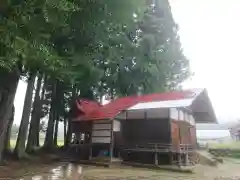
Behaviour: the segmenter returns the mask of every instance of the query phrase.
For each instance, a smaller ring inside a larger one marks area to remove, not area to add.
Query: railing
[[[179,145],[180,149],[179,147],[180,151],[181,152],[187,152],[195,150],[194,149],[192,145],[190,144],[181,144]]]
[[[199,158],[196,155],[195,150],[193,145],[189,144],[181,144],[177,145],[164,143],[140,143],[142,144],[137,144],[125,145],[125,147],[122,147],[127,153],[132,152],[146,152],[158,154],[159,153],[169,153],[171,158],[171,164],[182,165],[184,166],[185,165],[189,166],[197,164],[199,162]]]
[[[126,145],[122,148],[125,149],[137,151],[143,151],[160,152],[176,152],[183,153],[188,152],[193,150],[193,146],[189,144],[184,144],[176,145],[160,143],[143,143],[139,144],[136,144]]]

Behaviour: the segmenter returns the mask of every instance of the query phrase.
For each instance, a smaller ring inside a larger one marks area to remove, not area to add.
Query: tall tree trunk
[[[67,132],[66,141],[65,140],[64,144],[66,147],[70,144],[72,136],[72,127],[71,116],[69,113],[68,118],[68,128]],[[70,110],[75,106],[76,96],[77,96],[76,87],[73,87],[72,90],[72,97]]]
[[[33,148],[37,146],[37,140],[35,139],[39,138],[37,136],[37,132],[39,132],[38,125],[38,119],[37,117],[39,113],[38,110],[39,110],[38,106],[39,108],[41,101],[40,97],[40,93],[42,81],[42,75],[39,75],[37,82],[37,88],[36,88],[34,100],[33,105],[32,113],[31,118],[29,131],[27,144],[26,151],[29,152],[33,151],[35,149]]]
[[[39,141],[40,125],[41,118],[42,114],[41,115],[42,111],[43,103],[45,98],[45,94],[47,86],[48,85],[47,82],[48,77],[46,75],[44,78],[43,85],[41,93],[41,96],[40,105],[39,105],[37,110],[35,111],[38,112],[37,117],[37,128],[36,126],[37,131],[35,132],[36,134],[36,144],[39,148],[40,145]]]
[[[64,142],[66,142],[67,134],[67,120],[65,116],[64,118]]]
[[[19,75],[18,71],[13,71],[15,72],[1,72],[0,75],[1,84],[0,93],[0,138],[0,162],[2,162],[3,158],[3,154],[5,135],[6,137],[7,128],[9,124],[9,119],[11,112],[15,96],[19,79]]]
[[[53,136],[54,130],[55,111],[54,105],[55,106],[56,89],[56,81],[55,81],[52,86],[52,95],[49,116],[48,125],[46,134],[44,144],[44,148],[47,149],[51,150],[54,146]]]
[[[31,74],[30,75],[28,81],[28,82],[25,99],[24,104],[23,112],[20,126],[17,141],[16,146],[14,151],[15,155],[19,158],[23,158],[26,154],[25,153],[25,149],[26,137],[27,137],[29,121],[31,112],[32,102],[33,92],[36,75],[35,73]]]
[[[54,135],[54,146],[57,147],[58,146],[57,142],[58,138],[58,131],[59,121],[59,117],[57,114],[57,117],[55,121]]]
[[[6,134],[5,138],[4,147],[4,152],[9,152],[11,149],[10,138],[11,140],[11,131],[14,119],[15,112],[15,108],[13,104],[10,118],[8,125]]]

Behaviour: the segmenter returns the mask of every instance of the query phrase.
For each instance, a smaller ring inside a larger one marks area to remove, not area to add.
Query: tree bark
[[[36,144],[39,148],[40,145],[39,140],[40,126],[41,116],[43,104],[45,98],[45,94],[46,90],[48,84],[47,83],[48,78],[46,75],[44,78],[43,85],[41,93],[41,97],[39,98],[41,98],[40,105],[37,107],[40,108],[35,111],[39,112],[37,118],[37,131],[35,133],[37,134],[36,139]]]
[[[66,138],[66,142],[65,140],[64,144],[66,147],[70,144],[72,136],[72,126],[71,119],[72,121],[71,116],[69,113],[68,118],[68,128]],[[74,86],[72,89],[72,99],[71,101],[70,112],[71,110],[75,105],[76,98],[77,94],[76,89]]]
[[[66,142],[67,134],[67,120],[65,116],[64,118],[64,142]]]
[[[15,112],[15,108],[13,104],[12,109],[12,110],[10,114],[10,118],[7,129],[5,138],[4,147],[4,152],[6,152],[6,153],[10,151],[11,149],[10,138],[11,140],[11,131],[14,119]]]
[[[56,81],[55,81],[52,86],[52,95],[49,116],[48,125],[46,134],[44,144],[44,148],[47,149],[51,150],[54,146],[53,136],[54,128],[55,112],[55,107],[54,109],[55,104],[56,88]]]
[[[28,129],[29,122],[31,111],[32,103],[32,99],[34,86],[36,75],[35,73],[29,76],[28,82],[25,99],[24,104],[23,112],[20,126],[17,141],[16,146],[14,152],[16,156],[20,159],[25,157],[26,155],[25,150],[25,146]]]
[[[42,81],[42,75],[39,75],[37,82],[37,86],[34,99],[32,113],[30,124],[30,126],[29,130],[28,139],[27,143],[26,152],[32,152],[37,145],[37,140],[38,136],[37,135],[39,131],[38,124],[39,123],[38,120],[39,108],[41,101],[40,97],[40,93]]]
[[[3,153],[5,136],[6,136],[7,129],[9,122],[9,115],[11,112],[16,92],[19,79],[19,74],[17,70],[16,71],[10,72],[2,71],[0,74],[1,86],[0,91],[1,95],[0,100],[0,162],[2,162],[3,158]]]
[[[58,131],[59,121],[59,117],[57,114],[57,117],[55,121],[54,135],[54,146],[57,147],[58,146],[57,142],[58,138]]]

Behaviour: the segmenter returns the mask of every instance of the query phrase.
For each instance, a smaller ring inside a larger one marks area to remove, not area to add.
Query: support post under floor
[[[189,156],[187,152],[184,157],[185,158],[185,162],[184,160],[186,166],[190,165],[189,164]]]
[[[159,165],[158,160],[158,153],[156,151],[154,155],[155,159],[154,157],[155,161],[155,165],[158,166]]]
[[[182,161],[181,154],[179,152],[177,155],[177,162],[180,167],[182,163]]]

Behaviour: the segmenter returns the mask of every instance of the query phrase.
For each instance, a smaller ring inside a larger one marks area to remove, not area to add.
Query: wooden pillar
[[[158,162],[158,154],[159,153],[155,152],[155,164],[157,167],[159,163]]]
[[[92,144],[90,144],[89,156],[89,160],[92,160]]]
[[[178,162],[177,162],[179,166],[181,166],[181,162],[182,160],[180,152],[179,154],[178,152],[177,157],[178,161],[177,159]]]
[[[174,132],[172,132],[173,124],[172,126],[173,122],[172,124],[173,120],[171,114],[171,108],[168,109],[168,113],[169,125],[170,135],[171,141],[170,139],[171,145],[169,154],[170,158],[169,156],[170,160],[170,163],[172,166],[173,162],[173,151],[172,153],[173,147],[175,150],[176,145],[174,141],[172,140],[176,137],[173,137]],[[175,129],[174,130],[175,132]]]
[[[178,132],[179,138],[178,136],[179,140],[178,138],[179,144],[178,145],[179,147],[178,148],[180,152],[181,137],[181,133],[180,124],[179,120],[180,122],[180,111],[178,107],[177,111],[178,109]]]
[[[111,123],[111,129],[110,132],[111,130],[110,144],[109,151],[110,155],[109,153],[110,159],[110,164],[112,162],[113,154],[114,143],[114,139],[113,135],[114,137],[113,131],[114,133],[113,125],[114,121],[112,118]]]
[[[188,152],[186,153],[184,159],[185,157],[185,161],[184,161],[186,166],[190,165],[189,164],[189,157]]]
[[[92,137],[91,135],[91,140],[89,146],[90,146],[89,151],[89,160],[92,160],[92,147],[93,149],[92,144]]]
[[[174,164],[173,163],[173,154],[174,153],[170,152],[170,165]]]
[[[92,160],[92,138],[93,126],[93,122],[91,123],[91,127],[90,138],[89,136],[90,140],[90,144],[89,142],[90,149],[89,147],[89,160]]]
[[[144,110],[144,120],[147,120],[148,116],[147,118],[147,112],[148,111]]]
[[[155,150],[154,155],[155,165],[158,166],[159,165],[158,158],[157,148],[157,144],[155,144]]]
[[[189,164],[189,149],[187,144],[185,156],[185,161],[184,161],[186,166],[190,165]]]

